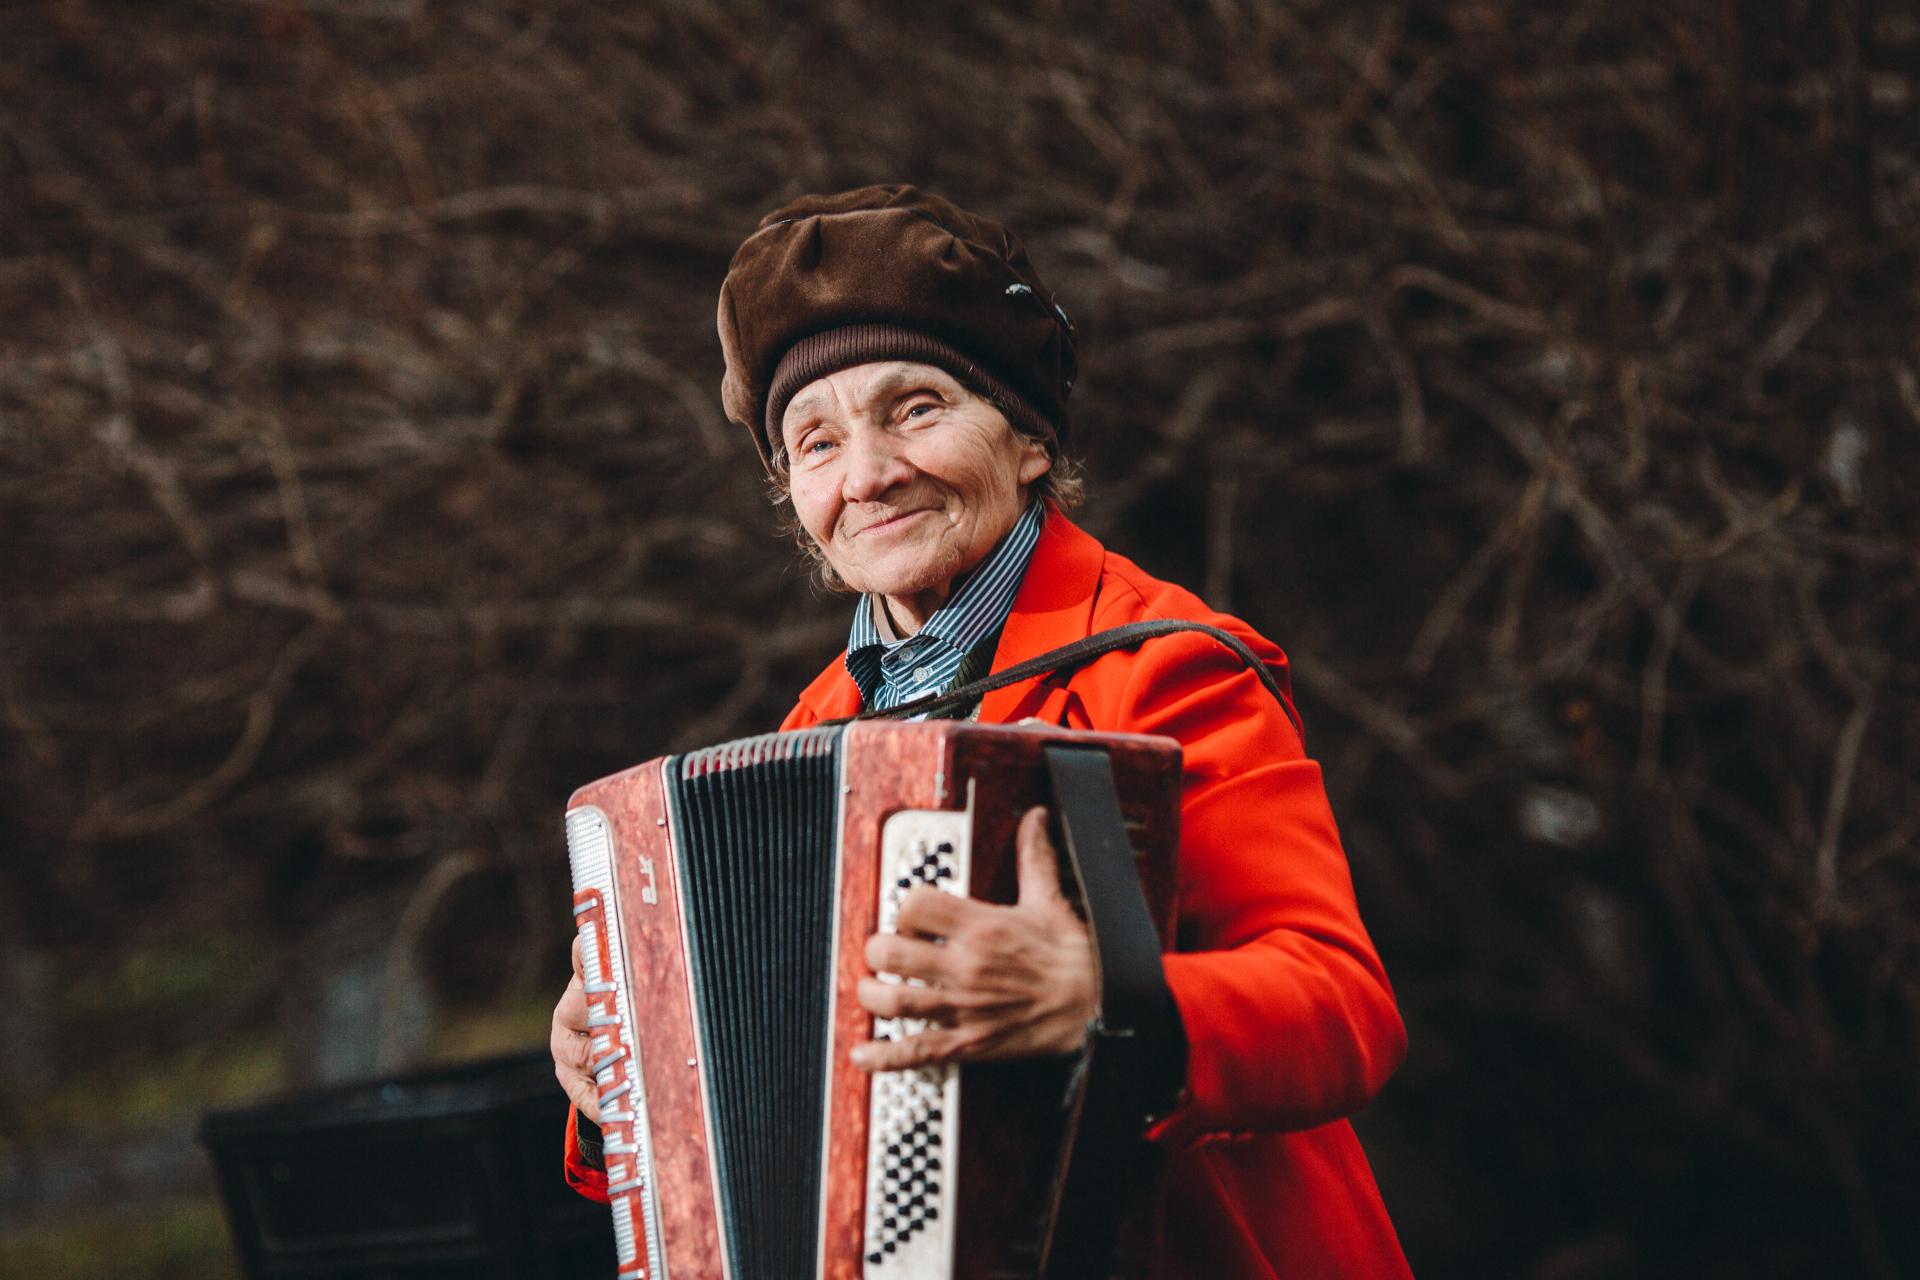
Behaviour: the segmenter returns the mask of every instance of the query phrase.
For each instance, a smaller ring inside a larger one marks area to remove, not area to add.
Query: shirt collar
[[[876,622],[879,600],[870,594],[856,607],[847,645],[846,668],[860,688],[865,704],[872,705],[883,679],[882,658],[900,649],[939,650],[964,655],[1004,626],[1038,541],[1044,517],[1044,504],[1035,501],[1026,509],[989,555],[958,582],[947,602],[933,614],[913,637],[888,642]]]

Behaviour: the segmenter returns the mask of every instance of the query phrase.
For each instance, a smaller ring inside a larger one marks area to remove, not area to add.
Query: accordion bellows
[[[1038,1275],[1060,1207],[1062,1169],[1075,1137],[1074,1061],[1042,1060],[865,1074],[847,1059],[855,1043],[917,1031],[918,1023],[873,1019],[855,999],[868,935],[888,927],[903,896],[919,884],[1004,904],[1017,898],[1014,827],[1031,804],[1055,804],[1044,755],[1063,746],[1104,754],[1149,914],[1163,946],[1173,937],[1180,752],[1170,739],[942,722],[865,722],[752,738],[650,762],[580,789],[566,818],[620,1276],[670,1280],[995,1278]],[[1146,1275],[1159,1228],[1143,1187],[1140,1211],[1127,1214],[1111,1275]]]

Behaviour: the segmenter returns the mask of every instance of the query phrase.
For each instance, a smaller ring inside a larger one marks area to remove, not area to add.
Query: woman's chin
[[[841,577],[857,591],[900,599],[932,595],[944,597],[959,569],[959,557],[949,548],[938,548],[919,554],[880,557],[850,572],[841,568]]]

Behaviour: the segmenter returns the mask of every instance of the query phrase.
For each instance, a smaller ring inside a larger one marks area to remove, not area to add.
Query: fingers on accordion
[[[895,1040],[880,1041],[864,1047],[873,1051],[867,1058],[856,1055],[857,1064],[874,1071],[896,1071],[951,1064],[995,1056],[995,1051],[1007,1038],[1004,1032],[983,1022],[966,1024],[925,1026],[914,1034]]]
[[[945,953],[941,945],[923,939],[885,933],[872,935],[866,944],[865,953],[868,964],[876,974],[890,977],[896,982],[903,979],[936,980],[944,976]]]
[[[901,899],[895,926],[899,934],[929,938],[947,938],[963,929],[975,914],[971,909],[980,904],[940,889],[922,885],[908,890]]]
[[[938,1023],[952,1023],[962,1012],[953,997],[941,988],[885,981],[880,979],[861,979],[858,990],[860,1002],[868,1012],[881,1019],[916,1019]]]

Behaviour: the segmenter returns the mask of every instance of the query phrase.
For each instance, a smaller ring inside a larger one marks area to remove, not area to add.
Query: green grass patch
[[[220,1040],[198,1043],[142,1062],[126,1056],[73,1077],[35,1109],[32,1122],[38,1134],[60,1133],[84,1140],[104,1141],[161,1130],[207,1110],[246,1105],[281,1091],[289,1079],[288,1066],[276,1041],[264,1030]],[[464,1061],[546,1044],[553,1002],[543,997],[529,997],[495,1008],[462,1013],[442,1019],[425,1059],[403,1069]]]
[[[215,1200],[182,1198],[129,1209],[100,1210],[53,1223],[0,1234],[0,1276],[55,1280],[229,1280],[240,1275],[222,1212]]]
[[[209,1006],[229,997],[237,985],[252,978],[256,958],[237,934],[206,934],[128,954],[109,974],[78,973],[63,995],[71,1014],[86,1023],[112,1022],[124,1018],[133,1019]]]
[[[278,1090],[285,1079],[285,1065],[278,1046],[266,1035],[259,1034],[195,1045],[146,1064],[123,1063],[86,1072],[55,1092],[35,1114],[36,1124],[48,1130],[96,1140],[149,1132],[209,1109],[246,1104]]]

